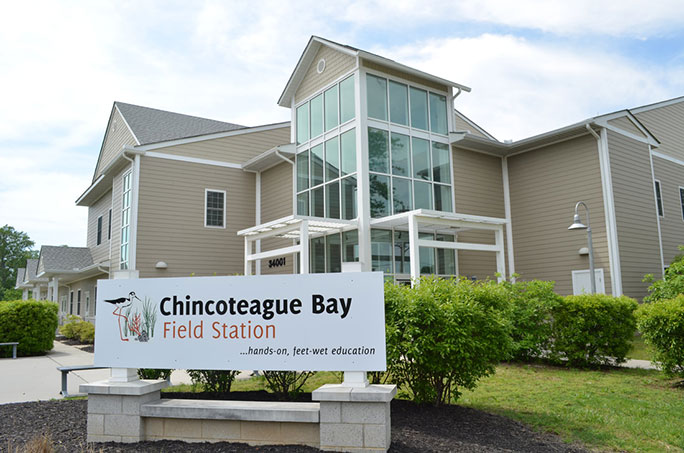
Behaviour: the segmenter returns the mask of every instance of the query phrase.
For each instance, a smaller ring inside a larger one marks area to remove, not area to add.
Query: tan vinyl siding
[[[114,177],[112,187],[112,229],[111,248],[110,271],[110,277],[113,277],[113,272],[120,270],[121,220],[122,198],[122,177],[132,169],[130,165]],[[132,262],[130,266],[134,266]]]
[[[110,247],[110,240],[108,240],[108,217],[109,209],[112,208],[112,193],[110,190],[92,205],[88,207],[88,222],[87,245],[90,249],[94,263],[99,263],[109,259]],[[101,244],[97,245],[97,222],[99,216],[102,216],[102,229]]]
[[[136,141],[122,117],[115,107],[107,130],[93,181],[101,174],[102,169],[106,167],[116,156],[122,150],[125,145],[130,146],[136,145]]]
[[[199,275],[231,275],[243,272],[244,239],[237,236],[237,231],[254,225],[255,213],[255,175],[241,170],[155,158],[142,157],[141,162],[137,248],[137,266],[141,277],[163,277]],[[205,205],[205,189],[226,190],[226,228],[208,228],[204,227]],[[168,269],[158,270],[154,267],[158,261],[167,262]]]
[[[666,154],[684,161],[684,101],[671,105],[650,110],[635,114],[636,118],[662,143],[656,150],[660,153]]]
[[[261,178],[261,222],[264,223],[288,216],[293,214],[292,199],[293,166],[284,162],[263,172]],[[269,260],[263,260],[261,266],[261,274],[277,274],[294,273],[294,255],[285,255],[286,265],[268,268]],[[262,240],[261,250],[266,251],[293,245],[292,240],[274,239]]]
[[[455,113],[454,116],[453,131],[467,131],[476,136],[485,138],[489,138],[484,134],[476,128],[474,127],[466,121],[459,115]]]
[[[623,288],[623,293],[628,296],[640,299],[647,294],[648,283],[642,282],[644,275],[650,273],[660,277],[661,273],[657,218],[655,204],[648,145],[608,130],[608,141],[618,241]],[[680,226],[684,226],[680,217]]]
[[[512,224],[516,271],[523,280],[536,279],[556,281],[556,291],[562,294],[572,294],[572,270],[589,269],[588,257],[579,255],[578,250],[587,245],[585,231],[567,231],[571,223],[575,203],[580,200],[587,203],[591,211],[591,220],[595,257],[595,267],[603,269],[607,294],[611,292],[611,282],[600,169],[596,140],[588,134],[574,139],[510,157],[508,161],[512,219]],[[586,218],[582,211],[582,219]]]
[[[356,58],[342,53],[326,46],[322,46],[317,53],[313,60],[304,77],[300,83],[295,95],[295,103],[305,100],[308,97],[332,83],[347,73],[351,72],[356,66]],[[320,59],[325,59],[325,69],[320,75],[317,71],[317,65]]]
[[[396,77],[412,83],[422,85],[426,87],[445,92],[449,92],[449,87],[424,78],[382,65],[377,63],[362,59],[362,66],[372,71],[383,73],[391,77]]]
[[[96,313],[94,311],[95,301],[94,297],[95,293],[95,288],[97,285],[97,279],[106,278],[106,276],[98,276],[74,282],[69,285],[71,292],[72,290],[74,295],[73,308],[73,313],[83,318],[87,316],[90,317]],[[89,292],[90,300],[90,312],[86,314],[86,292]],[[70,313],[70,296],[67,291],[67,313]],[[81,290],[81,300],[80,311],[78,311],[78,290]]]
[[[493,156],[452,147],[454,174],[455,213],[502,218],[505,218],[505,211],[503,193],[502,164],[500,157]],[[459,274],[471,277],[475,276],[479,279],[494,278],[497,271],[495,252],[458,251]],[[458,241],[466,242],[494,244],[494,236],[492,232],[479,231],[459,232]]]
[[[645,138],[645,136],[634,124],[633,122],[626,117],[622,117],[612,120],[608,121],[609,124],[627,132],[631,133],[639,137]]]
[[[289,124],[282,127],[264,131],[247,133],[220,138],[166,147],[154,150],[155,152],[217,161],[237,164],[241,164],[258,155],[278,145],[290,143],[290,129]]]
[[[679,186],[684,187],[684,167],[676,163],[654,156],[653,159],[655,178],[660,181],[664,215],[660,220],[662,239],[664,266],[669,265],[675,256],[682,253],[678,248],[679,245],[684,245],[684,222],[682,214],[682,208],[679,193]]]

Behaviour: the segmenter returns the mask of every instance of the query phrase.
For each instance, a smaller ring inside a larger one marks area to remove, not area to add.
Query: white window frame
[[[131,238],[130,234],[131,232],[132,190],[132,171],[127,171],[122,177],[122,195],[121,193],[122,200],[120,234],[120,248],[119,246],[120,269],[125,270],[129,269],[130,250]],[[128,219],[128,223],[124,224],[125,211],[129,211]],[[121,251],[124,245],[126,246],[126,257],[121,256]],[[128,189],[125,191],[125,182],[127,177],[129,177]],[[124,203],[126,193],[129,194],[128,203],[126,206]],[[123,233],[127,229],[127,239],[124,243],[124,235]]]
[[[221,229],[226,229],[226,213],[227,199],[227,195],[225,190],[206,188],[205,187],[204,206],[204,228]],[[210,192],[223,193],[223,207],[222,209],[223,213],[222,226],[211,225],[207,225],[207,214],[208,206],[207,208],[208,194]]]
[[[684,188],[683,186],[679,186],[679,190],[680,204],[682,212],[682,220],[684,223]]]
[[[665,218],[664,207],[664,203],[662,185],[659,179],[654,179],[654,191],[656,206],[657,213],[661,218]],[[660,198],[660,203],[658,202],[658,198]]]

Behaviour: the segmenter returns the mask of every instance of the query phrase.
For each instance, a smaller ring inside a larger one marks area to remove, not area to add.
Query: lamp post
[[[587,233],[589,254],[590,278],[591,290],[592,295],[596,293],[596,288],[594,264],[592,234],[590,224],[589,207],[582,201],[576,202],[573,224],[567,228],[570,230],[577,230],[586,229]],[[581,221],[578,213],[578,209],[581,204],[584,207],[586,211],[587,224],[585,226]]]

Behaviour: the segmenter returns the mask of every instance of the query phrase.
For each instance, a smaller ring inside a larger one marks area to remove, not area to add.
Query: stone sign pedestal
[[[371,385],[364,387],[351,387],[344,384],[326,384],[313,392],[312,399],[320,402],[320,449],[331,451],[358,452],[385,452],[389,449],[391,438],[390,403],[397,391],[396,385]]]

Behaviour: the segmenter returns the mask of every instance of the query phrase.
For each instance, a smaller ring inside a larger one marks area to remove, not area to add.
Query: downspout
[[[131,227],[129,243],[129,270],[137,270],[137,225],[138,215],[139,185],[140,163],[141,156],[145,155],[145,151],[135,149],[129,146],[123,146],[122,156],[126,159],[132,162],[133,166],[132,179],[131,185],[132,189],[131,204],[131,212],[130,225]],[[128,152],[134,155],[134,159],[132,160],[125,155]]]
[[[615,214],[614,201],[612,190],[612,180],[610,170],[610,163],[608,151],[607,133],[605,128],[601,128],[600,134],[597,134],[589,124],[585,124],[586,129],[597,139],[597,145],[599,158],[601,178],[605,220],[609,257],[609,262],[611,277],[611,291],[613,296],[620,296],[623,294],[622,287],[622,279],[616,221]]]

